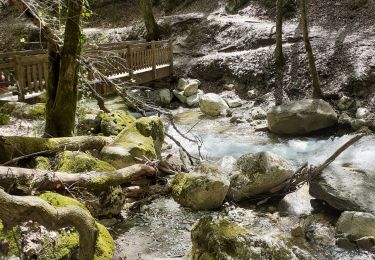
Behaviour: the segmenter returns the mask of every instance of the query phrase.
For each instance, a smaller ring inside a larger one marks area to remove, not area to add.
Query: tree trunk
[[[18,157],[23,156],[30,155],[36,153],[45,151],[58,152],[67,150],[70,151],[78,151],[95,150],[93,149],[100,150],[107,144],[109,139],[105,137],[97,136],[81,136],[77,137],[55,138],[22,137],[18,136],[0,136],[0,165]]]
[[[277,4],[276,11],[277,9],[276,24],[276,43],[275,54],[276,76],[275,89],[274,93],[276,105],[282,105],[283,103],[283,96],[284,90],[283,92],[284,69],[285,61],[283,53],[282,40],[282,36],[283,32],[282,28],[283,22],[283,0],[277,0]]]
[[[81,52],[81,31],[80,24],[82,9],[82,0],[68,0],[68,15],[66,23],[63,48],[60,56],[58,53],[50,49],[50,70],[49,76],[53,77],[48,80],[47,94],[48,98],[46,109],[46,117],[45,136],[50,137],[58,137],[73,136],[74,132],[76,108],[78,91],[77,90],[79,64],[78,60]]]
[[[317,70],[313,53],[311,45],[309,38],[308,27],[307,15],[306,6],[306,0],[300,0],[301,23],[301,28],[303,35],[309,66],[310,71],[313,83],[313,98],[317,98],[318,99],[322,98],[322,94],[319,77]]]
[[[161,36],[160,35],[160,30],[158,24],[156,23],[152,8],[152,4],[151,0],[138,0],[139,5],[144,21],[147,32],[146,40],[149,41],[155,40],[154,41],[160,40]]]
[[[77,206],[71,206],[60,208],[56,208],[52,206],[47,202],[42,199],[35,197],[26,197],[12,196],[0,189],[0,218],[6,227],[9,228],[28,221],[35,221],[49,229],[55,230],[65,227],[72,227],[76,229],[79,234],[79,260],[89,260],[94,259],[96,242],[98,235],[98,231],[95,219],[91,216],[89,212]]]
[[[66,186],[67,187],[71,188],[76,187],[84,188],[93,191],[104,190],[110,187],[126,184],[130,184],[132,182],[145,179],[148,177],[155,177],[155,169],[149,166],[139,164],[111,172],[102,172],[80,173],[76,174],[55,172],[22,168],[6,167],[0,165],[0,187],[1,187],[8,191],[17,190],[22,190],[25,194],[30,194],[34,191],[65,191]]]

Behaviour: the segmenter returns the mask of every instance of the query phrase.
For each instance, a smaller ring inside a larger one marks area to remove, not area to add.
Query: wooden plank
[[[38,92],[39,90],[39,83],[37,73],[38,68],[38,64],[33,64],[31,70],[32,68],[32,74],[33,90],[34,92]]]
[[[32,79],[32,74],[31,67],[30,65],[26,65],[28,66],[24,66],[26,67],[27,79],[27,92],[25,92],[26,93],[28,92],[31,93],[33,92]]]
[[[43,64],[43,68],[44,82],[43,89],[46,89],[47,88],[48,80],[48,63],[46,62],[44,63]]]
[[[44,89],[43,84],[43,65],[44,64],[40,63],[38,65],[38,77],[39,87],[39,91],[42,91]]]

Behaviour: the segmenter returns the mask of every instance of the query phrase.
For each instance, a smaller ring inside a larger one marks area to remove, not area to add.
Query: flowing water
[[[361,251],[355,251],[351,252],[337,248],[334,244],[334,228],[332,224],[337,218],[337,212],[320,215],[316,218],[323,218],[322,223],[318,222],[312,241],[308,242],[305,238],[292,238],[290,234],[292,226],[301,225],[302,219],[312,215],[313,209],[310,203],[311,197],[308,192],[308,187],[304,186],[298,191],[285,197],[279,204],[258,206],[249,204],[237,205],[227,205],[221,212],[193,212],[180,206],[170,198],[160,198],[141,208],[138,214],[124,216],[126,220],[112,228],[112,233],[116,238],[118,256],[125,256],[129,259],[182,259],[188,253],[190,246],[190,231],[194,222],[205,215],[224,215],[248,228],[254,233],[265,236],[280,237],[309,252],[319,259],[375,259],[374,255]],[[338,137],[280,138],[264,133],[256,133],[248,123],[238,125],[230,123],[228,118],[209,119],[196,110],[179,109],[175,111],[176,124],[180,130],[191,138],[199,138],[203,143],[201,154],[208,159],[218,161],[224,167],[229,167],[234,160],[244,154],[265,151],[271,151],[287,159],[296,167],[307,161],[314,165],[318,165],[326,159],[351,137],[350,135]],[[343,153],[334,163],[339,164],[349,164],[364,169],[375,169],[375,138],[364,138]],[[191,154],[198,155],[198,151],[196,145],[180,137],[170,125],[168,129],[170,134],[177,138]]]

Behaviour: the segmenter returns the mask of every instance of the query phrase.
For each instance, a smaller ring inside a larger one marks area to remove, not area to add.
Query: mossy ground
[[[95,158],[91,155],[87,153],[79,152],[66,151],[59,155],[58,164],[58,171],[62,172],[77,173],[81,173],[93,171],[100,172],[110,172],[116,170],[113,166],[106,162],[99,160]]]

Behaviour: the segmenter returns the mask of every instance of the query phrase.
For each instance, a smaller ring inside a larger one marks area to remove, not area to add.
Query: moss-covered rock
[[[8,125],[10,122],[10,116],[6,114],[0,113],[0,125]]]
[[[56,239],[55,243],[50,243],[50,247],[54,244],[54,248],[51,248],[53,250],[46,250],[43,255],[47,257],[44,259],[66,259],[67,256],[71,256],[78,248],[79,244],[78,233],[75,231],[69,232],[71,233],[63,232],[59,233],[59,239]],[[99,260],[112,259],[114,252],[114,243],[113,239],[107,230],[102,224],[96,223],[97,227],[99,231],[99,234],[95,250],[95,259]],[[53,206],[58,208],[63,207],[70,205],[75,205],[87,210],[85,206],[77,200],[54,193],[49,192],[41,195],[40,194],[40,198],[44,199]]]
[[[113,166],[106,162],[94,158],[91,154],[87,153],[79,152],[65,151],[58,156],[58,171],[62,172],[75,173],[80,173],[93,171],[100,172],[108,172],[116,170]]]
[[[133,123],[137,119],[125,111],[121,111],[119,110],[111,113],[107,113],[101,112],[98,114],[97,119],[100,123],[100,132],[107,136],[113,135],[117,135],[126,127]]]
[[[159,118],[141,118],[123,130],[110,145],[104,147],[101,152],[101,159],[109,163],[118,169],[132,165],[139,162],[134,158],[142,158],[145,156],[151,160],[160,158],[161,148],[164,138],[164,126]]]
[[[39,103],[32,105],[20,102],[9,102],[5,104],[2,107],[0,112],[17,118],[24,119],[35,120],[39,120],[44,119],[45,115],[46,108],[44,103]]]
[[[172,185],[172,192],[174,199],[182,205],[190,208],[194,210],[210,210],[219,208],[223,202],[229,189],[230,182],[225,177],[217,165],[209,162],[203,162],[195,168],[193,172],[187,173],[180,173],[175,176]]]
[[[250,234],[248,230],[224,218],[216,218],[209,216],[201,219],[195,224],[191,232],[192,244],[192,250],[187,259],[196,260],[207,260],[211,259],[220,260],[227,260],[234,259],[238,260],[259,259],[273,259],[282,260],[297,259],[293,253],[282,241],[271,238],[264,238]]]

